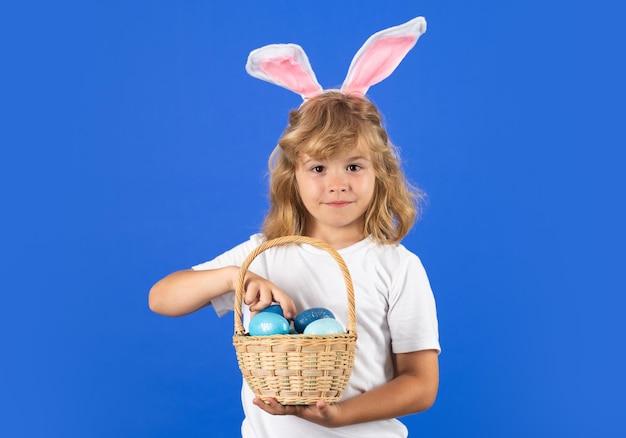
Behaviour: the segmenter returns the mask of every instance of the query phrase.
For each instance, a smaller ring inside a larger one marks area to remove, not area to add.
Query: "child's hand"
[[[243,301],[250,306],[251,317],[272,304],[272,302],[276,302],[281,306],[284,315],[286,319],[294,318],[297,313],[295,304],[291,298],[287,294],[274,284],[268,280],[248,270],[244,284],[244,294]],[[238,279],[238,270],[236,277]]]
[[[298,405],[282,405],[274,398],[269,398],[265,401],[258,397],[254,397],[253,403],[264,411],[273,415],[294,415],[314,423],[327,427],[337,427],[342,426],[342,412],[340,403],[333,403],[331,404],[321,400],[317,400],[316,404],[304,406]]]

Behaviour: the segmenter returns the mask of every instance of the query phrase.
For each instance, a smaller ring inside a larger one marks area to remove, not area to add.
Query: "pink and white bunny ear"
[[[312,97],[324,91],[318,82],[302,47],[296,44],[270,44],[254,50],[250,52],[246,65],[246,71],[252,76],[288,89],[300,95],[304,99]]]
[[[416,43],[418,39],[427,29],[425,18],[420,16],[400,25],[385,29],[370,36],[354,57],[350,65],[349,70],[340,91],[347,94],[354,93],[365,95],[370,86],[380,82],[389,76],[396,68],[409,51]]]

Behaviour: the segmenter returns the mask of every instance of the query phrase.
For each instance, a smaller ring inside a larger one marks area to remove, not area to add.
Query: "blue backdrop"
[[[429,29],[388,80],[372,87],[367,95],[381,108],[391,139],[399,146],[408,178],[429,194],[424,215],[402,243],[422,258],[437,300],[441,344],[439,396],[428,412],[401,418],[413,436],[443,437],[620,436],[624,384],[622,290],[624,180],[619,174],[624,162],[624,86],[622,12],[604,2],[443,2],[429,1],[366,2],[316,2],[80,1],[3,6],[0,21],[2,57],[2,296],[0,386],[0,436],[12,437],[237,437],[241,423],[240,376],[232,344],[233,314],[218,319],[210,307],[177,319],[152,314],[146,305],[150,286],[167,274],[210,259],[257,232],[267,209],[266,161],[300,96],[248,76],[243,68],[249,51],[268,43],[293,42],[303,46],[323,88],[340,87],[354,53],[372,33],[423,14]]]

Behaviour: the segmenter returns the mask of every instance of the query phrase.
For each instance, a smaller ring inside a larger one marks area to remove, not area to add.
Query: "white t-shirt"
[[[353,397],[392,380],[394,375],[392,354],[431,349],[441,352],[435,301],[426,272],[419,258],[401,244],[379,244],[370,236],[350,246],[337,251],[345,260],[353,282],[357,323],[357,343],[354,367],[341,400]],[[293,299],[298,312],[313,307],[324,307],[332,311],[345,328],[348,324],[346,287],[338,264],[326,251],[308,244],[289,244],[270,248],[257,256],[250,265],[249,270],[273,282]],[[241,429],[243,438],[312,437],[396,438],[407,437],[408,429],[397,419],[374,421],[335,428],[327,428],[292,415],[281,416],[269,414],[253,404],[254,394],[242,376],[242,403],[245,416]],[[193,266],[194,270],[215,269],[230,265],[241,266],[249,254],[265,240],[265,236],[258,232],[249,239],[209,261]],[[234,309],[234,291],[229,291],[210,302],[219,317]],[[247,332],[250,318],[249,306],[243,303],[243,324]]]

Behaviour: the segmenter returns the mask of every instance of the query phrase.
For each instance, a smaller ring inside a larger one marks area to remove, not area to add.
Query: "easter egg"
[[[324,308],[319,307],[317,308],[312,308],[305,310],[297,315],[294,320],[295,328],[298,333],[303,333],[307,325],[311,323],[316,320],[323,318],[334,318],[334,314],[329,310]]]
[[[273,304],[261,310],[261,312],[269,312],[277,314],[284,317],[284,314],[282,309],[280,305],[278,304]]]
[[[345,333],[345,330],[343,326],[340,322],[333,318],[322,318],[314,321],[307,325],[304,331],[304,335],[323,335],[338,334]]]
[[[283,316],[270,312],[260,312],[253,317],[249,325],[249,332],[251,336],[267,336],[279,334],[289,334],[290,328],[289,322]]]

